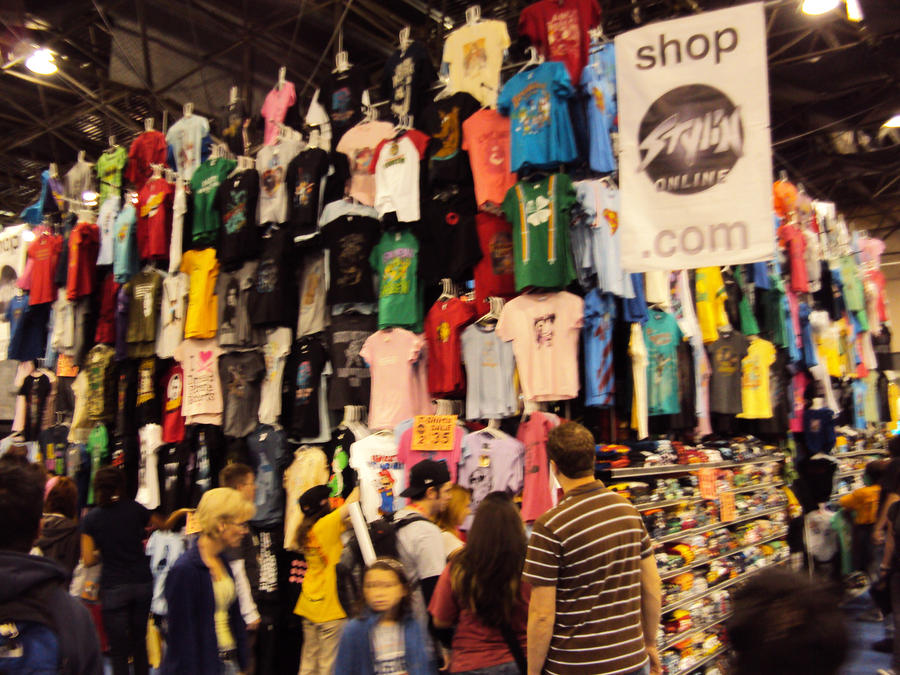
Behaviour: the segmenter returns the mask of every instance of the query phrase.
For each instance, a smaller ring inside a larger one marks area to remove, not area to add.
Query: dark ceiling
[[[331,71],[334,54],[341,40],[352,61],[365,67],[376,84],[383,62],[395,47],[399,29],[406,25],[429,46],[437,64],[447,30],[462,22],[467,3],[459,0],[109,0],[34,1],[0,0],[2,67],[0,95],[0,223],[35,199],[40,171],[53,161],[64,171],[82,148],[93,160],[102,152],[111,133],[124,145],[143,128],[142,119],[152,115],[160,129],[164,112],[169,122],[180,117],[182,102],[193,101],[198,112],[220,118],[231,86],[237,85],[255,113],[283,64],[304,104]],[[900,132],[880,129],[884,120],[900,111],[900,3],[896,0],[860,0],[865,20],[852,24],[839,9],[817,18],[799,12],[800,0],[766,1],[774,162],[816,197],[835,200],[848,218],[885,238],[900,230]],[[739,4],[738,0],[601,0],[608,37],[644,23]],[[61,56],[61,73],[48,77],[33,75],[20,59],[33,45],[48,46]],[[483,15],[507,20],[515,42],[516,17],[529,0],[505,0],[482,4]]]

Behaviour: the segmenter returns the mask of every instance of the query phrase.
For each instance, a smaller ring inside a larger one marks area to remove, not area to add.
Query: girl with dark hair
[[[451,560],[439,579],[429,606],[436,628],[456,627],[452,642],[450,673],[467,673],[476,671],[480,675],[514,675],[525,672],[525,646],[530,586],[520,581],[528,545],[521,516],[508,495],[502,492],[492,492],[482,500],[475,513],[465,547]]]
[[[67,584],[71,582],[71,577],[80,557],[80,539],[77,520],[77,503],[78,497],[77,486],[72,479],[63,476],[51,478],[48,483],[49,489],[45,500],[40,535],[34,546],[40,554],[57,562],[65,570]]]
[[[334,672],[344,675],[434,675],[435,669],[428,657],[422,630],[412,613],[409,581],[401,562],[393,558],[379,557],[367,569],[363,578],[363,593],[367,607],[363,615],[350,621],[344,629],[338,649]]]

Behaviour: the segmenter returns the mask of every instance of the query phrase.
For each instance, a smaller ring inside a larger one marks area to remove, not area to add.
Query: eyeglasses
[[[243,531],[249,531],[249,525],[247,521],[239,522],[231,521],[227,521],[227,523],[234,526]]]

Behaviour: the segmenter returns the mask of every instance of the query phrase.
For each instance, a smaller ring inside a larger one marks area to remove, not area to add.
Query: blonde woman
[[[165,595],[168,605],[168,646],[161,668],[162,674],[235,675],[243,672],[248,662],[245,625],[241,614],[230,567],[223,555],[226,550],[239,545],[256,508],[236,490],[229,488],[215,488],[204,494],[193,516],[201,532],[197,542],[178,559],[169,572],[166,580]]]
[[[471,512],[471,491],[455,484],[451,486],[449,500],[445,508],[440,512],[435,521],[436,525],[441,529],[445,555],[448,559],[465,545],[461,535],[460,528]]]

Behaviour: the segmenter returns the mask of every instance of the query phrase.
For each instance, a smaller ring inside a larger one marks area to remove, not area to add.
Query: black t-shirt
[[[150,358],[142,359],[138,362],[137,381],[137,418],[139,427],[152,423],[159,424],[161,419],[159,392],[157,390],[158,385],[157,358]]]
[[[259,191],[259,173],[254,169],[250,169],[225,179],[219,186],[216,197],[216,207],[221,218],[221,223],[218,242],[217,258],[224,269],[229,271],[239,268],[244,261],[256,257],[260,249],[260,231],[256,224],[256,214]]]
[[[85,516],[82,523],[83,532],[92,537],[95,546],[102,556],[101,589],[106,589],[123,584],[148,582],[152,581],[149,560],[145,554],[143,544],[144,532],[150,517],[150,512],[145,507],[130,499],[124,499],[104,507],[96,507]]]
[[[288,223],[292,227],[295,236],[303,236],[315,234],[317,227],[321,181],[328,173],[329,157],[327,152],[319,148],[311,148],[302,152],[292,159],[287,168],[285,186],[289,201]]]
[[[332,128],[332,144],[335,148],[337,143],[346,131],[362,119],[361,108],[362,93],[366,88],[367,84],[365,76],[359,67],[354,66],[342,73],[333,73],[322,89],[320,101],[328,112]]]
[[[39,439],[41,455],[44,459],[46,470],[57,475],[66,475],[66,456],[68,448],[68,442],[67,438],[70,430],[69,426],[61,424],[49,427],[41,432]]]
[[[448,97],[435,101],[423,111],[421,120],[416,126],[431,137],[427,150],[427,172],[429,184],[472,184],[472,176],[468,153],[462,149],[462,124],[467,118],[480,109],[480,104],[473,96],[464,92],[458,92]]]
[[[321,231],[322,247],[330,249],[329,264],[330,282],[326,298],[329,304],[375,301],[373,274],[369,260],[370,253],[380,239],[380,223],[371,217],[356,215],[345,215],[327,223]]]
[[[329,376],[328,391],[328,404],[330,409],[337,410],[346,405],[369,405],[370,393],[370,371],[359,353],[366,339],[377,330],[377,320],[375,315],[351,313],[333,316],[328,330],[330,356],[334,374]]]
[[[244,125],[249,118],[246,107],[241,100],[227,106],[226,114],[223,120],[222,137],[232,154],[236,156],[245,155],[246,150],[244,138],[246,132]],[[249,141],[246,145],[249,146]]]
[[[482,257],[476,222],[477,205],[472,188],[453,185],[431,193],[430,197],[423,200],[423,218],[413,225],[412,231],[420,242],[419,263],[420,276],[427,285],[437,283],[442,277],[460,281],[472,278],[471,269]]]
[[[138,360],[128,359],[117,363],[116,396],[116,436],[137,435],[139,427],[137,417],[134,413],[137,405],[138,377]]]
[[[398,49],[387,59],[382,80],[382,96],[390,102],[390,111],[395,118],[407,114],[418,118],[423,108],[431,102],[430,89],[437,77],[427,49],[420,42],[412,42],[403,53]]]
[[[289,428],[291,438],[314,438],[320,434],[319,408],[319,392],[322,371],[327,360],[327,354],[317,336],[305,336],[295,342],[286,368],[285,377],[287,381],[291,407]]]
[[[48,398],[53,387],[47,374],[37,373],[26,377],[20,389],[19,394],[25,397],[26,411],[24,433],[26,441],[37,441],[40,434],[45,413]]]
[[[263,249],[259,262],[255,281],[250,293],[249,315],[252,324],[256,326],[292,326],[296,304],[293,279],[291,272],[294,247],[293,236],[288,227],[280,226],[276,228],[270,228],[262,243]]]

